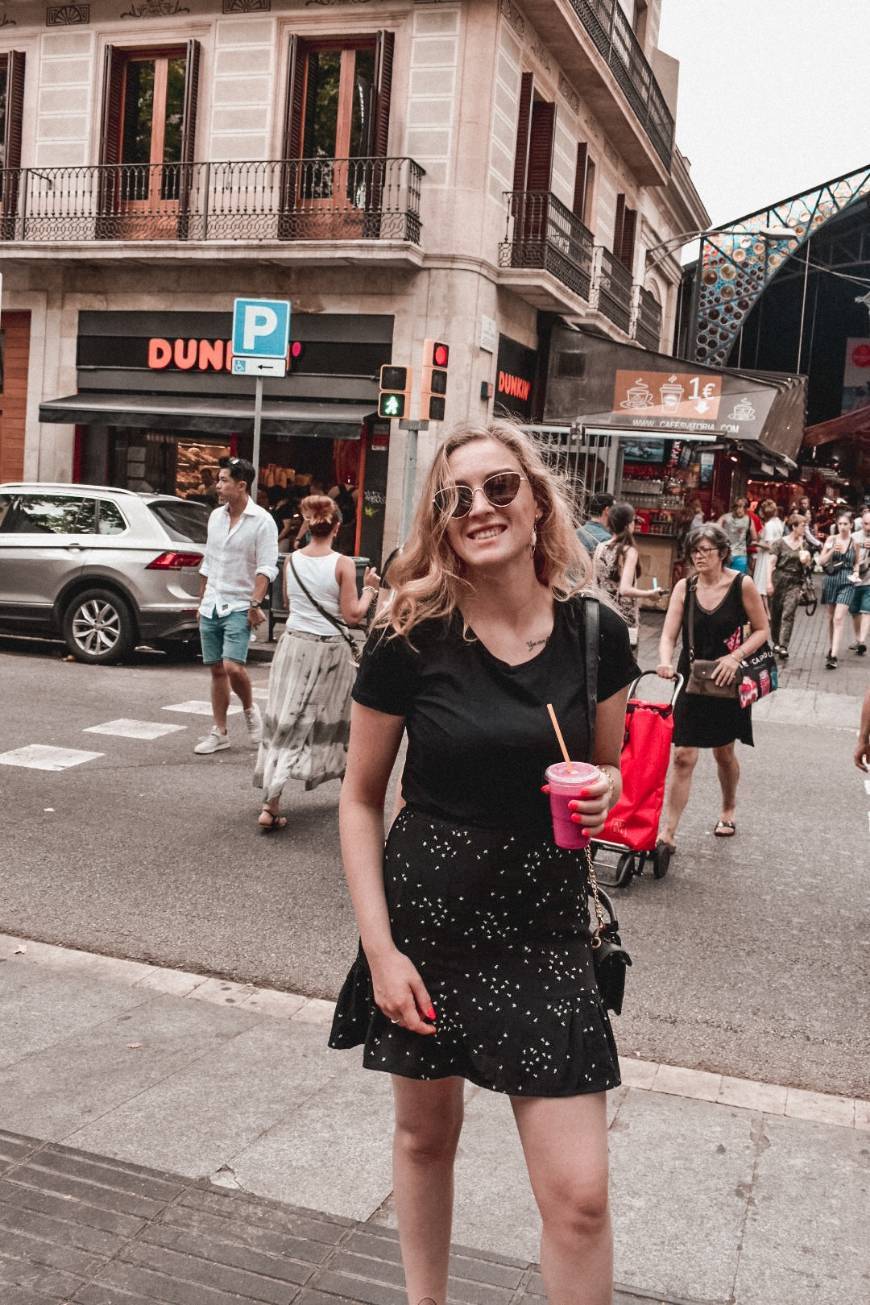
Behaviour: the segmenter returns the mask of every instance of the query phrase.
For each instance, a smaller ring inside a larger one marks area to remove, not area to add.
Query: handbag
[[[612,901],[599,887],[589,847],[581,852],[585,867],[587,895],[590,899],[595,922],[590,924],[589,932],[595,981],[606,1009],[621,1015],[624,995],[626,968],[632,964],[629,952],[622,946],[618,923]],[[586,665],[586,692],[590,742],[594,740],[597,709],[597,691],[599,656],[599,603],[593,595],[583,594]]]
[[[288,561],[294,576],[302,591],[309,601],[326,620],[335,627],[348,646],[355,667],[359,666],[362,656],[363,645],[354,640],[350,633],[347,625],[327,611],[312,595],[302,580],[295,566],[292,554],[288,555]]]
[[[694,659],[694,634],[695,584],[690,582],[688,620],[690,673],[686,685],[686,693],[723,699],[736,699],[741,707],[746,707],[778,689],[778,668],[773,650],[767,641],[753,654],[740,660],[737,674],[731,684],[717,684],[713,678],[718,666],[718,660]]]

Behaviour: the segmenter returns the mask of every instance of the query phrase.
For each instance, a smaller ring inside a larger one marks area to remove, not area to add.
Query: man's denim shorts
[[[251,627],[247,618],[247,611],[232,611],[222,616],[215,615],[211,617],[200,615],[199,624],[203,663],[208,666],[227,660],[243,665],[246,663],[251,634]]]

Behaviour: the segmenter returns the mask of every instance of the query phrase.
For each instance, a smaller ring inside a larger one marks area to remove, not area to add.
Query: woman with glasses
[[[821,603],[828,608],[829,645],[825,664],[827,669],[837,669],[839,652],[846,626],[846,618],[854,597],[854,585],[853,574],[857,561],[857,554],[853,538],[853,519],[850,509],[838,511],[835,522],[835,533],[826,537],[819,560],[825,576],[822,586]]]
[[[334,1048],[364,1044],[364,1066],[391,1073],[395,1106],[394,1187],[408,1300],[446,1302],[455,1155],[462,1124],[465,1081],[509,1095],[543,1224],[541,1266],[553,1305],[601,1305],[612,1293],[612,1246],[608,1211],[606,1091],[620,1082],[614,1040],[593,975],[583,861],[554,845],[548,799],[540,790],[545,768],[559,756],[546,706],[552,702],[573,758],[592,760],[601,770],[574,807],[576,821],[594,836],[621,790],[619,765],[627,687],[637,673],[623,619],[600,603],[595,737],[587,715],[586,601],[576,596],[590,562],[575,534],[563,489],[528,438],[513,425],[461,426],[441,445],[431,467],[409,539],[391,571],[393,595],[370,636],[354,691],[349,760],[341,801],[342,850],[362,946],[338,1000],[330,1043]],[[404,730],[409,740],[401,787],[406,802],[383,844],[384,795]]]
[[[694,643],[691,656],[700,660],[715,660],[718,664],[714,677],[718,684],[729,685],[735,681],[742,660],[757,651],[768,639],[768,621],[761,598],[751,578],[730,566],[730,542],[720,527],[708,523],[690,534],[686,547],[696,574],[677,583],[670,601],[660,641],[658,675],[673,679],[672,661],[677,637],[682,632],[682,648],[677,669],[685,681],[674,707],[674,750],[667,802],[659,846],[671,855],[675,851],[677,829],[689,795],[700,749],[711,749],[716,762],[722,798],[721,812],[713,832],[717,837],[733,837],[736,832],[735,807],[740,770],[735,751],[736,739],[753,746],[751,707],[741,707],[737,696],[720,698],[686,693],[690,670],[690,609],[694,627]]]
[[[811,569],[812,557],[805,542],[806,520],[801,513],[796,513],[789,518],[789,532],[772,544],[770,551],[770,572],[767,588],[771,633],[775,654],[787,660],[794,620],[805,577]]]

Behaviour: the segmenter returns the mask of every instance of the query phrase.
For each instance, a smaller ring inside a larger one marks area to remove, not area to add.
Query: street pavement
[[[212,757],[194,757],[193,742],[207,727],[208,677],[200,665],[178,665],[143,653],[127,666],[99,668],[64,661],[57,646],[6,640],[0,647],[4,694],[0,755],[37,745],[99,754],[57,772],[0,764],[5,847],[12,847],[0,897],[0,929],[24,936],[325,998],[334,998],[357,946],[354,924],[338,858],[336,813],[339,785],[332,782],[309,794],[291,783],[286,792],[289,831],[264,838],[256,829],[257,798],[251,786],[252,758],[239,715],[230,719],[233,749]],[[719,810],[713,760],[702,757],[671,872],[661,883],[646,876],[617,895],[623,932],[634,960],[624,1014],[615,1023],[621,1049],[628,1056],[850,1096],[865,1094],[870,1053],[866,939],[868,799],[851,755],[868,660],[848,655],[840,672],[824,671],[822,612],[810,621],[801,612],[783,689],[755,710],[757,747],[743,750],[737,838],[726,841],[711,837]],[[156,738],[124,738],[111,723],[126,719],[172,731]],[[642,666],[655,666],[655,618],[650,616],[639,654]],[[258,695],[266,692],[268,663],[251,668]]]
[[[265,1300],[279,1305],[402,1304],[389,1164],[389,1079],[361,1070],[359,1053],[326,1049],[331,1003],[356,943],[337,856],[335,784],[308,795],[291,786],[289,837],[257,835],[250,752],[236,716],[231,752],[194,758],[191,745],[209,723],[196,707],[208,691],[205,672],[140,653],[128,667],[91,668],[65,662],[51,645],[7,641],[0,652],[4,688],[0,760],[6,865],[0,902],[0,1264],[1,1305],[216,1305]],[[639,880],[617,896],[624,936],[634,957],[624,1015],[615,1021],[625,1086],[608,1096],[619,1304],[648,1300],[687,1305],[836,1305],[866,1300],[870,1269],[866,1240],[870,1103],[866,957],[867,791],[851,759],[864,666],[856,660],[832,680],[815,663],[813,623],[804,622],[781,691],[756,711],[756,750],[744,749],[738,838],[722,844],[710,835],[717,811],[712,768],[702,765],[669,877]],[[470,1086],[458,1167],[451,1301],[491,1305],[541,1301],[536,1262],[539,1227],[507,1101]],[[30,750],[35,746],[87,753],[58,771],[30,768],[66,760]],[[641,665],[656,665],[653,623],[641,643]],[[252,669],[261,694],[269,671],[265,661]]]

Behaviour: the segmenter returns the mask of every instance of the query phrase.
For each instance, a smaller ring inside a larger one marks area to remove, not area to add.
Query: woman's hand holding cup
[[[586,783],[581,795],[578,799],[573,799],[568,802],[568,809],[572,813],[570,817],[573,823],[580,825],[585,833],[592,837],[599,833],[604,826],[609,808],[612,785],[610,779],[600,771],[598,777]]]

